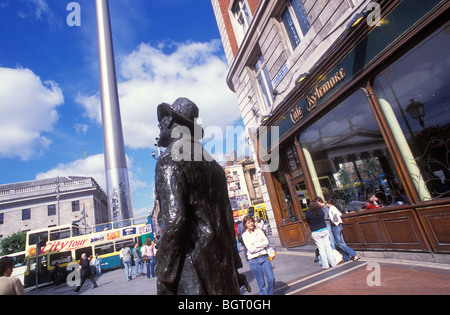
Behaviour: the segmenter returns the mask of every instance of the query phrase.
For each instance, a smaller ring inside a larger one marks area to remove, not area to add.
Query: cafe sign
[[[313,90],[306,95],[305,100],[306,104],[306,108],[309,112],[313,110],[317,107],[319,101],[327,95],[341,82],[346,78],[346,74],[344,68],[340,68],[338,72],[337,72],[329,79],[325,83],[317,85]],[[304,112],[302,108],[301,103],[298,103],[290,112],[290,116],[292,123],[296,124],[304,118]]]

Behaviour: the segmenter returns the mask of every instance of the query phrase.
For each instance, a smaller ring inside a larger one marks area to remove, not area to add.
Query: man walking
[[[94,286],[93,288],[97,288],[98,286],[91,272],[89,259],[88,259],[86,254],[84,252],[81,257],[80,266],[78,269],[79,272],[81,269],[81,281],[80,285],[73,291],[79,293],[80,290],[86,280],[88,279],[92,282]]]

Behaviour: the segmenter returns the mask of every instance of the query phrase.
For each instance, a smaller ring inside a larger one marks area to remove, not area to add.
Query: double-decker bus
[[[59,263],[60,270],[65,273],[67,266],[72,262],[79,262],[83,253],[89,257],[98,254],[101,258],[101,266],[103,271],[113,269],[121,266],[119,252],[122,248],[124,244],[133,250],[136,242],[142,246],[147,238],[153,239],[153,231],[151,221],[151,216],[145,216],[121,221],[105,223],[89,227],[81,227],[74,225],[67,225],[49,228],[27,232],[25,253],[27,262],[27,268],[24,278],[24,286],[28,287],[36,284],[36,272],[38,271],[39,284],[47,283],[54,280],[54,274],[55,264]],[[40,251],[36,259],[36,255],[40,248]]]

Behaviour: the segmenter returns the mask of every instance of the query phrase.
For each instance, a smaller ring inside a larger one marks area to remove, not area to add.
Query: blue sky
[[[81,26],[70,27],[66,22],[68,0],[0,0],[0,184],[60,176],[74,175],[91,176],[104,186],[104,168],[100,105],[96,23],[94,0],[78,0],[81,10]],[[236,98],[226,85],[227,64],[210,0],[110,0],[110,6],[122,118],[135,215],[142,215],[153,207],[154,172],[155,162],[151,156],[158,131],[156,119],[156,106],[162,102],[173,103],[179,96],[185,96],[196,102],[200,109],[201,122],[212,140],[204,143],[219,161],[236,146],[245,147],[245,136],[243,132],[231,137],[237,139],[224,148],[221,136],[212,133],[219,127],[225,137],[226,126],[243,126]]]

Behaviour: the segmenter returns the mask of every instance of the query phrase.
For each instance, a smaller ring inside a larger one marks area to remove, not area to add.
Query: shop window
[[[291,145],[290,147],[285,150],[285,154],[283,155],[285,159],[285,167],[286,171],[290,174],[291,177],[296,177],[302,175],[303,175],[303,171],[301,167],[299,158],[295,145]]]
[[[301,146],[310,172],[316,193],[326,198],[334,196],[340,209],[345,212],[358,211],[364,209],[367,200],[374,194],[379,198],[384,206],[394,205],[402,197],[404,202],[408,202],[403,190],[402,184],[399,178],[379,127],[365,95],[362,91],[358,91],[329,112],[301,134],[300,139]]]
[[[295,222],[299,220],[299,216],[297,212],[289,190],[289,187],[285,176],[283,171],[279,170],[278,172],[272,174],[275,190],[277,195],[278,201],[280,207],[283,224],[286,224],[291,222]]]
[[[374,81],[374,90],[394,136],[419,196],[422,201],[450,196],[450,91],[449,87],[450,77],[450,24],[445,25],[381,73]]]
[[[280,18],[283,24],[287,34],[289,38],[293,49],[295,49],[300,43],[303,38],[309,30],[311,26],[308,19],[307,14],[300,0],[292,0],[288,1],[285,9],[282,13]]]

